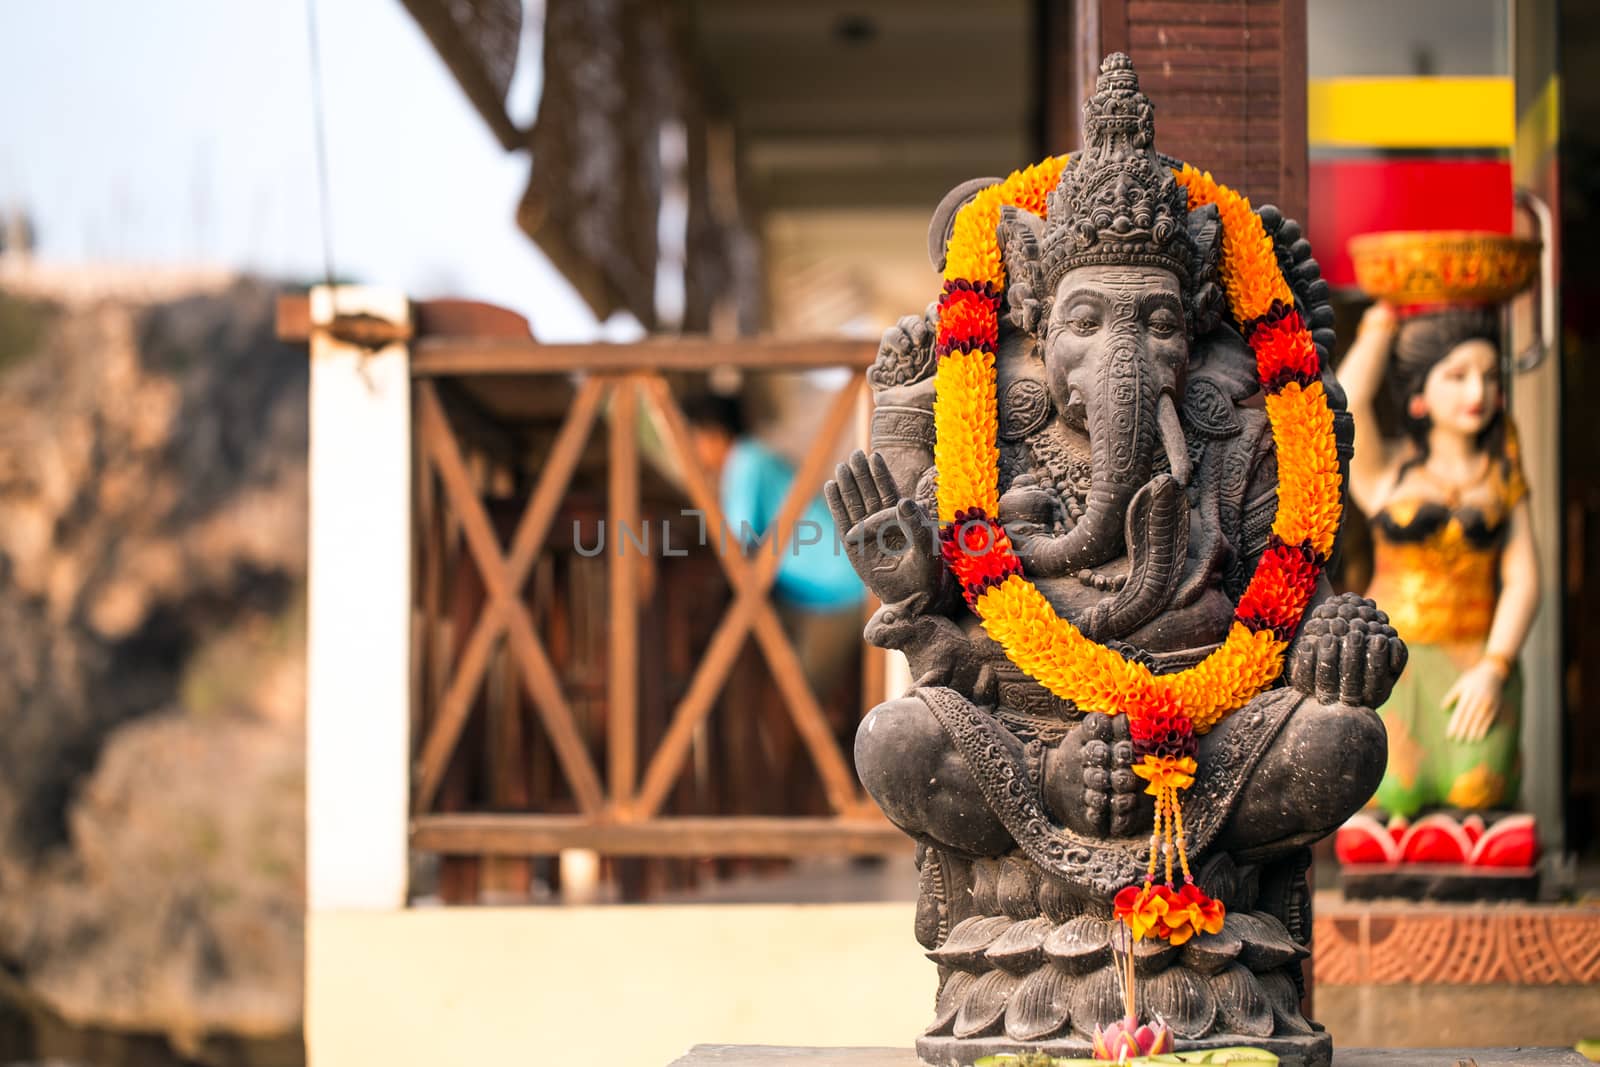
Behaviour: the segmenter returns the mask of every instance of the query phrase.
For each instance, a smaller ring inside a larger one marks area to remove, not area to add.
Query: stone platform
[[[1539,897],[1540,874],[1537,868],[1486,869],[1444,864],[1369,864],[1343,867],[1339,875],[1344,899],[1372,901],[1397,898],[1412,901],[1471,902],[1507,901],[1532,902]]]
[[[669,1067],[855,1067],[922,1067],[916,1055],[909,1049],[875,1048],[816,1048],[738,1045],[697,1045]],[[1336,1049],[1332,1067],[1459,1067],[1464,1064],[1474,1064],[1478,1067],[1588,1067],[1589,1061],[1570,1048],[1504,1048],[1492,1049]]]

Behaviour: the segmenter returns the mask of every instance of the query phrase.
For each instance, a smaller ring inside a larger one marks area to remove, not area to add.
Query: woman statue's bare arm
[[[1540,599],[1537,553],[1531,526],[1530,509],[1525,499],[1512,509],[1508,539],[1501,560],[1501,589],[1481,660],[1462,674],[1444,700],[1445,707],[1454,709],[1446,728],[1447,737],[1473,743],[1485,737],[1501,711],[1503,688],[1537,613]]]
[[[1350,466],[1351,496],[1362,511],[1370,516],[1382,507],[1389,482],[1393,476],[1394,458],[1382,437],[1376,420],[1375,401],[1388,364],[1395,331],[1395,318],[1392,310],[1381,302],[1373,305],[1364,315],[1356,338],[1337,369],[1337,379],[1346,392],[1348,409],[1354,420],[1354,452]]]
[[[1539,582],[1537,550],[1532,529],[1529,504],[1525,498],[1513,507],[1509,536],[1501,560],[1501,588],[1485,650],[1486,655],[1504,658],[1509,666],[1519,655],[1537,613],[1541,596]]]

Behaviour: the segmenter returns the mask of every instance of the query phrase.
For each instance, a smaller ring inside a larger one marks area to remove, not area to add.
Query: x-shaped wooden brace
[[[800,514],[817,493],[825,475],[832,448],[855,407],[862,379],[858,372],[837,395],[810,450],[790,486],[776,518],[756,551],[747,558],[738,543],[717,554],[736,597],[719,623],[646,773],[629,815],[647,819],[659,810],[682,769],[695,730],[709,713],[747,634],[753,631],[789,707],[790,713],[819,770],[832,810],[851,817],[875,810],[862,798],[792,645],[768,595]],[[685,477],[686,487],[709,532],[727,529],[715,490],[694,456],[686,423],[665,381],[654,377],[645,384],[647,403]]]
[[[540,716],[581,810],[598,815],[606,805],[600,779],[520,593],[553,522],[610,383],[602,378],[589,378],[581,386],[513,536],[509,558],[504,556],[481,497],[475,490],[433,381],[423,379],[417,383],[419,429],[423,455],[438,473],[489,596],[466,643],[418,759],[413,810],[428,811],[476,698],[496,643],[503,634],[521,668],[520,676]]]
[[[465,645],[418,760],[414,810],[428,811],[463,729],[498,638],[505,635],[582,811],[597,816],[606,806],[601,782],[519,592],[536,560],[607,392],[619,399],[611,460],[618,462],[615,436],[633,432],[634,390],[641,388],[709,531],[725,531],[725,520],[709,478],[696,461],[685,420],[665,381],[652,375],[619,384],[593,377],[582,385],[513,537],[509,559],[503,555],[484,506],[474,488],[433,382],[418,383],[419,425],[424,456],[437,471],[488,593],[488,601]],[[872,811],[861,795],[769,597],[779,563],[800,515],[822,481],[830,451],[853,410],[862,380],[858,374],[836,397],[811,452],[806,457],[757,553],[747,559],[739,545],[717,554],[736,596],[719,624],[631,803],[633,731],[611,737],[628,751],[612,753],[614,817],[645,820],[657,813],[682,770],[695,729],[708,715],[747,634],[754,633],[821,776],[833,810],[851,817]],[[613,589],[613,609],[634,590]]]

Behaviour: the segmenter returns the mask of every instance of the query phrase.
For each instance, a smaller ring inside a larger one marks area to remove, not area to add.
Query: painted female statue
[[[1516,802],[1520,770],[1521,679],[1516,661],[1539,604],[1536,552],[1513,429],[1506,413],[1499,310],[1492,299],[1508,297],[1526,281],[1537,248],[1511,238],[1418,233],[1372,236],[1356,252],[1368,289],[1383,298],[1364,315],[1358,336],[1337,372],[1356,422],[1356,450],[1351,469],[1351,497],[1372,522],[1375,557],[1371,595],[1381,600],[1410,651],[1410,666],[1380,711],[1389,735],[1389,763],[1374,802],[1392,821],[1383,831],[1370,820],[1357,820],[1340,835],[1340,854],[1348,862],[1439,862],[1499,867],[1531,864],[1536,839],[1529,816],[1508,820],[1483,817]],[[1385,381],[1399,400],[1404,439],[1385,441],[1374,407]],[[1441,278],[1469,279],[1441,293]]]

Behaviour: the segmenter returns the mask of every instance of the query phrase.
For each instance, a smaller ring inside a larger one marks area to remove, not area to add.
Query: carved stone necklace
[[[1063,433],[1053,425],[1048,425],[1026,440],[1033,457],[1035,466],[1044,476],[1041,480],[1059,495],[1068,514],[1075,523],[1083,517],[1083,505],[1092,484],[1092,466],[1090,458],[1074,448]]]
[[[1466,479],[1447,477],[1433,469],[1426,460],[1415,467],[1422,476],[1444,495],[1446,506],[1453,509],[1461,506],[1464,497],[1474,489],[1484,484],[1490,477],[1493,465],[1493,457],[1485,452],[1480,467],[1475,474]]]

